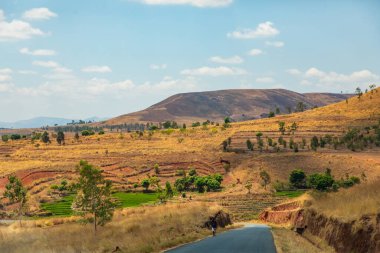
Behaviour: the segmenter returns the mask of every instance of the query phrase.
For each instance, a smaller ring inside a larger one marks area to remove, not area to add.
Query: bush
[[[307,178],[307,185],[311,188],[321,191],[325,191],[332,187],[334,180],[331,175],[327,174],[328,173],[320,174],[316,173],[311,175]]]
[[[295,169],[297,170],[293,170],[290,174],[289,179],[290,186],[291,185],[296,188],[305,188],[306,184],[306,175],[304,171],[300,169]]]
[[[105,131],[104,130],[101,130],[97,133],[100,135],[104,135],[105,133]]]
[[[9,140],[9,136],[7,135],[2,135],[1,137],[3,142],[7,142]]]
[[[92,130],[84,130],[81,132],[82,136],[90,136],[95,134],[96,133]]]
[[[17,140],[21,139],[21,135],[19,134],[12,134],[10,137],[11,140]]]

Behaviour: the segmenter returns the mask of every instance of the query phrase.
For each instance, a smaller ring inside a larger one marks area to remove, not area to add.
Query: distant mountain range
[[[309,109],[339,102],[354,95],[350,94],[318,93],[299,93],[284,89],[235,89],[231,90],[226,90],[186,93],[174,95],[144,110],[123,115],[108,120],[103,124],[114,125],[128,123],[162,122],[168,120],[172,120],[183,123],[208,120],[217,121],[221,121],[228,116],[237,121],[266,117],[270,111],[275,111],[277,107],[281,113],[288,113],[289,109],[294,111],[298,103],[301,102]]]
[[[0,128],[13,128],[17,129],[22,128],[39,128],[43,126],[65,125],[72,122],[73,120],[73,119],[60,118],[50,117],[37,117],[31,119],[12,122],[0,122]],[[97,122],[102,121],[108,119],[106,118],[93,117],[84,119],[82,120],[86,122],[92,121],[90,122]],[[80,120],[74,119],[76,120],[73,121],[78,122]]]

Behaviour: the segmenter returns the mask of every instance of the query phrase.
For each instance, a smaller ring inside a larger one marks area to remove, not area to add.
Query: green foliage
[[[266,187],[271,181],[270,175],[264,170],[263,170],[261,171],[260,172],[260,177],[263,183],[264,187],[265,189]]]
[[[270,111],[268,115],[268,119],[269,118],[275,117],[275,113],[276,112]]]
[[[160,173],[160,169],[159,164],[156,163],[154,166],[154,170],[156,174],[159,174]]]
[[[308,187],[321,191],[325,191],[332,187],[334,181],[333,177],[329,174],[326,173],[322,174],[315,173],[307,177],[307,183]]]
[[[219,174],[213,174],[215,175],[203,176],[196,176],[196,175],[185,177],[180,178],[175,181],[174,185],[177,191],[180,192],[192,190],[196,190],[201,193],[207,190],[208,191],[215,191],[220,189],[221,187],[221,183],[223,180],[223,176]]]
[[[144,191],[148,191],[149,185],[150,187],[150,183],[149,179],[144,179],[143,181],[142,179],[141,186],[146,190]]]
[[[26,204],[27,199],[26,197],[27,191],[25,187],[23,185],[21,181],[18,177],[14,175],[10,175],[9,177],[8,175],[8,182],[5,186],[5,190],[3,194],[4,198],[8,199],[10,203],[15,203],[19,204],[18,212],[18,216],[22,216],[22,211]]]
[[[254,145],[251,140],[248,139],[246,142],[246,143],[248,150],[249,150],[253,151],[254,147]]]
[[[302,112],[306,110],[306,105],[302,102],[298,102],[296,106],[296,112]]]
[[[290,173],[289,180],[290,185],[296,188],[305,188],[306,184],[306,175],[304,171],[300,169],[295,169]]]
[[[60,130],[57,134],[57,139],[56,137],[57,143],[61,145],[63,143],[64,143],[65,136],[63,132],[61,131]]]
[[[227,124],[231,123],[232,122],[230,117],[225,117],[224,119],[224,123]]]
[[[7,135],[2,135],[1,137],[3,142],[7,142],[9,140],[9,136]]]
[[[311,146],[312,150],[316,151],[319,146],[319,141],[317,136],[313,136],[313,138],[311,140]]]
[[[171,184],[168,182],[166,182],[165,187],[165,194],[166,198],[172,198],[174,194]]]
[[[193,168],[191,168],[189,172],[188,171],[189,176],[196,176],[197,174],[196,170]]]
[[[275,194],[275,196],[281,197],[296,198],[302,195],[303,193],[304,195],[304,191],[300,190],[294,190],[292,191],[277,191]]]
[[[74,200],[75,196],[74,194],[72,195],[68,195],[57,201],[52,202],[48,203],[42,203],[41,205],[41,209],[50,213],[54,216],[69,216],[73,215],[72,204]]]
[[[279,130],[281,133],[282,134],[286,133],[285,132],[285,122],[281,121],[277,124],[279,125]]]
[[[199,122],[194,122],[193,124],[192,122],[192,127],[197,127],[201,125],[201,123]]]
[[[11,140],[17,140],[21,139],[21,135],[19,134],[12,134],[10,137]]]
[[[80,209],[82,216],[91,215],[93,221],[95,232],[98,224],[99,225],[103,226],[112,219],[115,206],[111,199],[111,192],[112,182],[109,180],[105,180],[101,170],[96,168],[90,164],[86,161],[80,161],[79,165],[77,168],[80,176],[78,182],[78,190],[76,198],[76,206]]]
[[[96,133],[92,130],[83,130],[81,133],[82,136],[90,136],[95,134]]]
[[[101,130],[97,133],[100,135],[104,135],[105,133],[105,131],[104,130]]]
[[[50,143],[50,140],[49,135],[47,131],[43,131],[45,132],[41,135],[41,141],[45,143]]]

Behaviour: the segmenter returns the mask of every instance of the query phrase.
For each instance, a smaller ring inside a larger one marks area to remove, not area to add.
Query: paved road
[[[264,225],[255,225],[251,224],[239,229],[233,230],[219,234],[215,237],[210,237],[200,241],[185,245],[166,252],[170,253],[276,253],[273,238],[269,227]]]

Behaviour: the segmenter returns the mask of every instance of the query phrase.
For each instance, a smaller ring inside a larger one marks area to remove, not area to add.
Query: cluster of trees
[[[12,134],[10,135],[2,135],[1,138],[3,142],[7,142],[9,139],[14,140],[26,139],[28,137],[25,135],[16,134]]]
[[[183,176],[180,178],[176,180],[174,185],[176,189],[178,192],[191,191],[197,191],[201,193],[205,192],[214,191],[221,189],[221,183],[223,180],[223,176],[219,174],[217,174],[206,176],[199,176],[196,171],[195,169],[191,169],[188,174],[187,176],[185,172],[186,171],[182,171]]]
[[[335,191],[342,187],[347,188],[360,183],[360,178],[353,176],[350,177],[347,173],[346,177],[339,180],[335,180],[331,173],[331,169],[326,169],[325,173],[315,173],[307,176],[303,170],[299,169],[295,169],[290,173],[289,178],[289,189],[314,189],[320,191],[324,191],[333,190]],[[276,187],[275,185],[276,190],[281,190],[282,188],[286,188],[285,184],[277,183]],[[365,174],[363,172],[362,178],[365,178]]]

